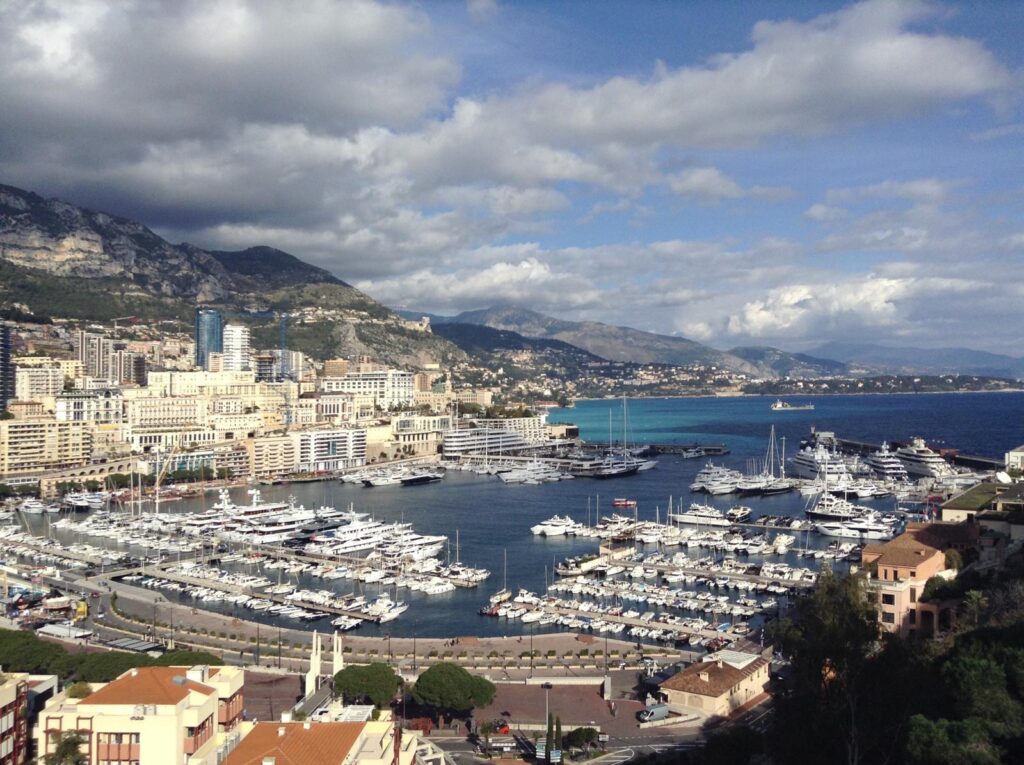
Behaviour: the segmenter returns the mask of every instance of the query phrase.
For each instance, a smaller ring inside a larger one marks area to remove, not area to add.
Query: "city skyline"
[[[330,270],[388,305],[446,313],[511,302],[564,318],[595,320],[688,337],[722,347],[749,343],[803,349],[831,339],[929,347],[959,345],[1014,354],[1022,335],[1009,316],[1024,291],[1024,231],[1020,227],[1020,53],[1014,44],[1024,13],[1018,6],[868,2],[852,4],[512,4],[476,1],[432,4],[322,3],[299,8],[226,3],[135,7],[41,3],[7,9],[0,31],[0,181],[138,219],[172,240],[213,248],[273,245]]]

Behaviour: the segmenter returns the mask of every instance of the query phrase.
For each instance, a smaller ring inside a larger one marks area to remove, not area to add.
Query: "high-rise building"
[[[244,371],[250,369],[250,333],[249,328],[243,325],[227,324],[223,330],[223,371]]]
[[[219,353],[223,352],[223,319],[221,313],[214,309],[200,308],[196,310],[195,327],[195,363],[198,368],[205,369],[208,363],[208,354],[212,352]]]
[[[15,371],[12,359],[12,346],[11,329],[9,325],[0,324],[0,411],[6,409],[7,403],[15,398]]]

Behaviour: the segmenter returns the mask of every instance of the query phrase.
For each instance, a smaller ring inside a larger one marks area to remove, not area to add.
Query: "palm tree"
[[[83,736],[76,732],[69,732],[61,735],[58,740],[55,750],[44,758],[46,765],[88,765],[88,757],[80,749],[85,740]]]
[[[970,590],[965,595],[964,608],[971,621],[972,626],[976,627],[982,612],[988,607],[988,601],[983,592],[976,590]]]

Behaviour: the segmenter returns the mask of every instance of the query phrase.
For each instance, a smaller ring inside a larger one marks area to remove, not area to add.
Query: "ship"
[[[769,407],[773,411],[810,411],[815,409],[814,404],[810,403],[797,405],[791,404],[780,399],[778,399]]]

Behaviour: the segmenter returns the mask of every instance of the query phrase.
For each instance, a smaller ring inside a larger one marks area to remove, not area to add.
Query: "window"
[[[883,623],[890,624],[895,624],[895,614],[892,612],[882,612],[882,619]]]
[[[888,593],[882,593],[882,603],[885,605],[895,605],[895,595]]]
[[[912,579],[916,578],[916,570],[911,570],[910,573],[910,578]]]
[[[914,625],[916,624],[916,612],[913,608],[909,612],[909,624]]]
[[[910,591],[910,602],[912,603],[916,603],[917,601],[916,590],[915,588],[910,588],[909,593]]]

